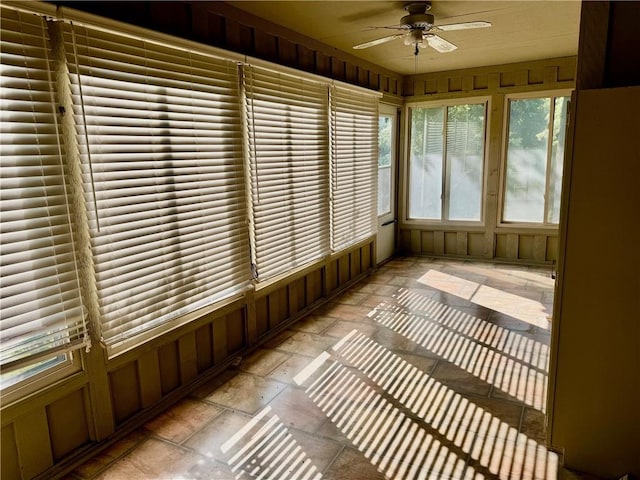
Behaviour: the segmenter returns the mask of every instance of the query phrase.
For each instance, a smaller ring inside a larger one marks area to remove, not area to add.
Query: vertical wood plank
[[[178,341],[172,341],[158,348],[158,355],[160,370],[161,389],[163,396],[180,386],[180,370],[178,348]]]
[[[484,245],[482,253],[482,257],[488,259],[492,259],[497,248],[495,235],[499,214],[499,204],[500,176],[502,156],[502,137],[505,99],[503,94],[493,95],[490,104],[490,109],[488,131],[489,152],[486,164],[487,172],[487,182],[486,186],[484,219],[485,223],[484,240]]]
[[[548,66],[544,68],[544,83],[547,84],[553,84],[557,83],[558,77],[558,67],[556,66]]]
[[[307,307],[310,303],[307,298],[307,292],[306,277],[303,277],[294,282],[296,285],[296,299],[298,308],[297,312]],[[295,312],[290,309],[290,316],[292,317]]]
[[[22,475],[23,479],[31,479],[53,465],[53,456],[51,448],[49,430],[46,413],[44,408],[34,409],[34,410],[28,414],[17,418],[13,425],[15,434],[16,443]]]
[[[444,255],[445,253],[445,233],[442,231],[435,231],[434,234],[434,253],[437,255]]]
[[[228,354],[232,354],[246,346],[246,334],[245,336],[246,328],[246,317],[244,309],[239,309],[226,316],[227,343],[227,348]]]
[[[468,75],[462,78],[462,84],[461,86],[462,90],[468,92],[473,90],[474,88],[474,78],[472,75]]]
[[[369,269],[373,266],[372,259],[372,252],[376,253],[375,252],[374,246],[373,242],[362,247],[360,252],[361,258],[361,263],[362,271],[365,271]]]
[[[434,236],[432,231],[421,231],[421,253],[426,254],[434,254]]]
[[[279,36],[278,41],[278,53],[279,63],[289,66],[295,67],[298,63],[298,56],[297,49],[295,44]]]
[[[339,281],[339,286],[345,285],[351,279],[350,270],[350,263],[349,256],[350,255],[346,254],[338,259]]]
[[[247,342],[249,346],[257,344],[259,333],[257,314],[257,307],[255,299],[255,290],[253,287],[245,293],[246,307],[247,336]]]
[[[278,43],[276,37],[260,30],[256,28],[254,35],[255,47],[256,54],[268,60],[276,60],[278,57]]]
[[[202,373],[213,365],[213,340],[212,325],[208,323],[195,330],[197,358],[197,368],[199,373]]]
[[[524,70],[519,70],[515,72],[515,85],[518,86],[523,86],[528,85],[529,81],[529,71],[526,69],[522,69]]]
[[[46,407],[53,456],[56,461],[63,459],[67,454],[89,442],[89,433],[87,421],[85,402],[85,397],[81,388],[52,403]]]
[[[268,297],[263,295],[255,300],[256,320],[256,330],[258,338],[268,332],[269,326],[269,320]]]
[[[339,273],[338,260],[334,259],[329,262],[327,266],[326,283],[326,294],[327,296],[337,289],[339,285]]]
[[[489,73],[487,76],[487,88],[490,90],[496,90],[501,87],[500,86],[500,73],[494,72],[496,73]]]
[[[421,252],[422,245],[421,244],[421,234],[420,230],[415,229],[417,230],[411,230],[410,233],[410,248],[411,253],[420,254]]]
[[[458,240],[456,232],[444,232],[444,253],[447,255],[456,255],[457,253]]]
[[[547,246],[547,235],[536,235],[534,238],[533,254],[534,260],[542,262],[546,260]]]
[[[292,281],[288,286],[289,310],[291,313],[291,315],[295,315],[299,310],[303,308],[303,305],[299,303],[299,295],[298,297],[299,283],[296,281]]]
[[[139,391],[139,378],[135,362],[131,362],[114,371],[109,375],[115,422],[119,424],[123,422],[141,409],[141,403]]]
[[[16,441],[13,424],[8,425],[3,427],[2,426],[0,442],[1,447],[0,460],[0,478],[7,480],[19,479],[21,478]]]
[[[350,261],[350,273],[351,279],[355,278],[362,272],[361,263],[360,249],[352,251],[349,255]]]
[[[113,402],[111,378],[106,369],[107,361],[106,347],[102,345],[94,345],[89,352],[84,352],[83,355],[85,368],[89,381],[89,395],[91,399],[90,405],[91,411],[90,418],[92,419],[91,432],[93,439],[99,441],[113,433],[115,431],[116,421],[115,415],[116,409]]]
[[[309,306],[318,300],[323,297],[323,282],[324,270],[325,269],[321,268],[311,273],[306,277],[306,296]]]
[[[506,243],[506,252],[507,258],[514,259],[518,259],[519,238],[519,234],[507,234]]]
[[[457,251],[457,255],[466,256],[468,255],[468,236],[467,232],[457,232],[457,245],[456,249]]]
[[[154,349],[143,353],[137,360],[138,377],[140,380],[140,397],[143,408],[149,407],[159,401],[162,396],[161,384],[160,367],[158,355],[158,351]]]
[[[192,331],[179,338],[178,343],[180,379],[182,386],[190,382],[197,377],[198,373],[197,362],[197,349],[196,344],[195,331]]]
[[[214,319],[213,326],[214,364],[218,364],[228,357],[227,335],[227,324],[225,316]]]
[[[298,53],[298,65],[301,69],[312,72],[316,70],[315,59],[315,52],[306,47],[302,45],[297,45]]]

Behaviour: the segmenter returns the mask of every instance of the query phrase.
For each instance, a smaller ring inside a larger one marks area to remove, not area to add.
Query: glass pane
[[[382,215],[391,212],[391,167],[393,139],[392,116],[379,116],[379,141],[378,150],[379,154],[378,163],[378,215]]]
[[[378,215],[386,214],[391,212],[391,167],[383,167],[378,169]]]
[[[550,98],[515,100],[510,101],[509,135],[508,140],[504,209],[503,220],[508,221],[513,221],[541,223],[544,219],[544,210],[547,155],[548,124],[550,107]]]
[[[7,372],[3,372],[0,376],[0,389],[4,389],[48,370],[63,363],[67,360],[67,354],[62,353],[54,357],[44,360]]]
[[[392,117],[388,116],[380,116],[379,119],[379,167],[391,166],[392,131]]]
[[[483,173],[484,131],[484,120],[485,108],[484,104],[476,104],[472,105],[460,105],[448,107],[447,114],[447,152],[449,208],[448,219],[453,220],[462,220],[479,221],[481,216]]]
[[[413,108],[411,112],[411,129],[409,207],[409,217],[417,219],[441,219],[441,210],[443,155],[443,130],[444,108]]]
[[[557,97],[555,100],[555,106],[553,124],[553,128],[552,149],[551,153],[549,178],[548,199],[547,222],[555,224],[559,223],[561,193],[564,155],[566,126],[567,110],[569,97]]]

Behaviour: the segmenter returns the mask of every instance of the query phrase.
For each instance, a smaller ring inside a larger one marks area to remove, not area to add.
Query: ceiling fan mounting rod
[[[425,2],[418,2],[406,4],[403,9],[411,14],[423,14],[431,9],[431,4],[430,0]]]

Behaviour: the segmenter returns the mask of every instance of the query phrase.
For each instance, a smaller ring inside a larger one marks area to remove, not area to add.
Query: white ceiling
[[[576,55],[578,44],[580,1],[535,0],[531,1],[471,1],[433,0],[430,13],[434,15],[436,25],[480,20],[492,22],[492,28],[444,32],[437,32],[440,36],[458,46],[458,50],[448,53],[439,53],[430,48],[421,49],[416,66],[412,46],[405,46],[402,39],[361,50],[351,49],[353,45],[396,33],[395,30],[369,28],[398,25],[401,17],[407,14],[402,7],[409,2],[381,1],[299,1],[231,1],[227,2],[235,7],[320,41],[402,75],[468,68]]]

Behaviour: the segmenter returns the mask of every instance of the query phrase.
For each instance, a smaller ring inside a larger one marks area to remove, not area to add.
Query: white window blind
[[[102,322],[102,335],[108,345],[113,346],[201,307],[241,291],[250,281],[250,268],[243,165],[240,96],[237,64],[226,60],[83,26],[65,26],[65,44],[72,82],[79,140],[84,171]]]
[[[248,67],[243,70],[247,115],[248,149],[253,219],[252,231],[254,243],[252,258],[255,265],[257,279],[262,280],[321,258],[329,253],[329,217],[328,194],[329,171],[328,150],[328,93],[326,85],[257,67]]]
[[[378,141],[378,99],[376,95],[333,86],[331,90],[331,212],[332,226],[331,247],[336,252],[376,232]]]
[[[56,102],[52,79],[51,53],[45,20],[37,16],[1,8],[1,87],[0,104],[1,120],[0,141],[2,146],[1,161],[1,281],[0,358],[3,371],[3,387],[23,377],[50,357],[88,343],[74,255],[62,154],[61,137],[56,121]]]

